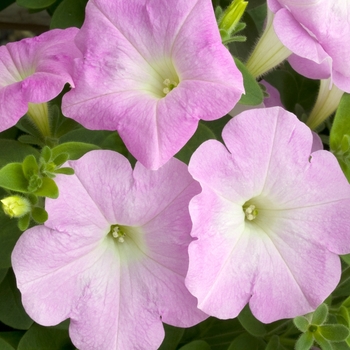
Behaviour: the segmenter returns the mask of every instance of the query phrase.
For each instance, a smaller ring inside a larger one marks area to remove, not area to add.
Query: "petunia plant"
[[[350,350],[350,82],[349,0],[2,0],[0,7],[0,42],[0,350],[309,350]],[[13,42],[11,27],[26,30],[13,33],[24,37]],[[25,13],[18,20],[13,13]]]

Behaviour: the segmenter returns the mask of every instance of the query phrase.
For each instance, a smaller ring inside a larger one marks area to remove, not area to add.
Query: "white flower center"
[[[178,83],[167,78],[167,79],[164,80],[163,83],[165,86],[165,88],[163,88],[163,93],[166,95],[172,90],[176,87],[177,87]]]
[[[126,235],[126,233],[119,227],[121,226],[116,225],[112,225],[111,228],[110,232],[113,237],[114,238],[120,243],[124,243]]]
[[[255,206],[256,205],[251,204],[248,206],[243,206],[243,208],[245,215],[246,219],[250,221],[254,220],[257,216],[258,215],[258,211]]]

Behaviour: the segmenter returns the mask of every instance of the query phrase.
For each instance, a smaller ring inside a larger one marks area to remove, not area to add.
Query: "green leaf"
[[[11,254],[14,247],[17,241],[21,234],[21,232],[17,226],[17,220],[13,218],[12,219],[5,215],[1,209],[0,211],[0,221],[1,225],[0,234],[0,269],[8,268],[11,267]]]
[[[23,335],[24,335],[25,331],[11,331],[7,332],[0,332],[0,338],[4,341],[14,349],[17,349],[18,344]],[[1,346],[0,349],[4,350],[3,349]]]
[[[349,337],[350,333],[348,328],[343,325],[337,324],[330,324],[328,325],[324,325],[320,326],[320,332],[324,338],[330,341],[338,342],[346,340]]]
[[[265,343],[260,339],[258,339],[251,335],[246,333],[244,333],[237,337],[230,345],[227,350],[264,350],[265,348]]]
[[[201,123],[199,123],[197,129],[195,133],[182,149],[174,156],[187,164],[188,164],[189,161],[194,151],[205,141],[209,139],[215,139],[215,134],[205,125]]]
[[[238,316],[238,319],[244,328],[251,334],[258,337],[263,337],[267,333],[265,325],[256,319],[251,312],[248,305],[246,305],[243,310],[242,310]]]
[[[16,0],[17,4],[20,6],[25,7],[31,9],[43,9],[53,4],[56,0]]]
[[[209,344],[202,340],[196,340],[181,347],[180,350],[211,350],[211,348],[209,345]]]
[[[54,327],[44,327],[37,324],[33,324],[32,326],[26,333],[22,338],[18,346],[17,350],[68,350],[74,350],[75,348],[70,341],[69,336],[67,330],[61,329],[58,326]]]
[[[83,23],[85,16],[85,7],[88,0],[74,0],[76,1],[68,0],[64,0],[57,8],[53,14],[50,26],[50,29],[58,28],[62,28],[62,29],[74,26],[80,28]]]
[[[317,325],[321,325],[326,321],[328,314],[328,306],[324,303],[323,303],[314,311],[312,315],[311,324]]]
[[[69,154],[66,152],[62,153],[61,153],[56,156],[53,160],[54,164],[59,167],[60,166],[66,162],[69,158]]]
[[[332,151],[336,151],[341,148],[341,145],[344,135],[350,134],[350,94],[344,93],[336,112],[330,133],[330,147]]]
[[[303,316],[298,316],[294,318],[293,321],[296,327],[302,332],[306,332],[308,329],[309,325],[309,321]]]
[[[277,335],[273,335],[270,339],[265,349],[266,350],[284,350],[285,348],[281,345],[279,337]]]
[[[11,345],[1,338],[1,332],[0,335],[0,349],[3,350],[15,350],[15,348],[11,346]]]
[[[68,167],[64,167],[62,168],[57,169],[53,172],[55,172],[55,174],[59,174],[72,175],[75,173],[74,170],[74,169]]]
[[[8,269],[9,268],[2,268],[4,269],[0,269],[0,285],[1,283],[5,277],[7,273]]]
[[[236,58],[234,59],[238,69],[240,70],[243,76],[245,92],[239,101],[239,103],[246,105],[258,105],[263,102],[264,97],[262,89],[261,89],[259,84],[256,80],[247,69],[243,63]]]
[[[40,224],[44,223],[48,218],[48,214],[45,209],[44,209],[40,207],[34,207],[31,213],[33,220]]]
[[[236,337],[244,331],[244,329],[241,325],[237,318],[226,320],[220,320],[213,317],[209,317],[208,319],[195,326],[185,329],[183,337],[181,340],[180,345],[184,345],[194,340],[199,339],[206,341],[210,345],[213,350],[227,350],[227,348]]]
[[[348,308],[347,309],[344,305],[341,305],[340,309],[339,307],[339,313],[336,315],[337,319],[337,323],[342,324],[343,324],[348,327],[350,326],[350,316]]]
[[[322,350],[334,350],[331,343],[320,334],[321,333],[315,332],[314,335],[316,341],[320,346]]]
[[[297,341],[295,346],[295,350],[309,350],[312,346],[314,342],[314,338],[312,334],[310,332],[306,332],[301,335]]]
[[[24,175],[21,163],[11,163],[6,165],[0,169],[0,186],[6,189],[24,193],[28,192],[28,187],[29,183]]]
[[[184,329],[172,326],[165,324],[163,324],[165,332],[165,337],[161,345],[158,350],[176,350],[179,343],[184,333]]]
[[[47,146],[45,146],[42,150],[40,156],[41,154],[42,159],[47,163],[50,162],[52,155],[51,149]]]
[[[93,144],[80,142],[67,142],[61,144],[57,146],[52,149],[52,157],[56,160],[57,156],[58,157],[62,154],[68,154],[70,160],[74,160],[78,159],[86,153],[93,150],[98,150],[101,148]],[[57,159],[60,160],[60,158]]]
[[[31,217],[29,213],[18,219],[18,227],[21,231],[25,231],[29,226]]]
[[[342,260],[348,264],[349,266],[350,264],[350,254],[345,254],[347,255],[342,255],[340,256]]]
[[[29,155],[23,160],[22,167],[24,176],[29,180],[32,176],[33,175],[37,175],[39,172],[39,167],[36,158],[33,156],[35,155]]]
[[[11,269],[10,269],[7,274],[0,286],[0,321],[9,326],[14,328],[21,329],[29,329],[33,322],[27,314],[26,314],[21,302],[21,296],[19,291],[16,286],[16,282],[15,277]]]
[[[55,182],[55,181],[50,178],[46,177],[42,178],[42,185],[38,190],[33,193],[38,196],[47,197],[55,199],[58,198],[59,192],[58,188]]]

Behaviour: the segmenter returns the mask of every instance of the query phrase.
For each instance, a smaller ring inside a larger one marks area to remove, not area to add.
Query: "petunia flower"
[[[267,323],[284,318],[289,318],[308,313],[316,309],[336,287],[341,275],[340,258],[336,255],[350,253],[350,187],[340,168],[336,159],[330,152],[321,150],[311,153],[313,137],[310,129],[293,115],[279,107],[245,111],[232,119],[223,129],[223,136],[226,146],[215,140],[208,140],[197,149],[190,160],[189,171],[202,187],[202,192],[190,201],[190,212],[193,223],[192,237],[198,238],[189,245],[190,261],[186,284],[192,294],[198,298],[198,307],[210,315],[223,319],[236,317],[248,302],[251,310],[257,319]]]
[[[188,210],[189,200],[200,191],[199,186],[188,173],[186,165],[174,158],[158,171],[150,171],[137,162],[134,172],[128,161],[120,154],[110,151],[92,151],[76,161],[70,161],[69,165],[75,170],[75,175],[69,176],[59,175],[55,178],[61,194],[57,200],[47,199],[45,207],[50,216],[45,224],[26,230],[15,246],[12,256],[12,263],[25,310],[37,323],[48,326],[57,324],[70,317],[70,336],[75,346],[81,350],[94,349],[157,349],[164,338],[162,322],[181,327],[189,327],[208,317],[196,307],[197,301],[186,289],[184,280],[188,266],[188,246],[190,242],[191,221]]]
[[[242,77],[229,52],[221,43],[221,39],[210,0],[90,0],[87,5],[85,21],[76,39],[77,45],[83,53],[83,58],[76,61],[75,87],[63,97],[63,113],[90,129],[117,130],[130,152],[147,168],[156,169],[165,163],[184,146],[194,133],[200,119],[207,120],[218,119],[230,111],[237,102],[244,90]]]
[[[38,112],[46,108],[39,105],[45,102],[47,102],[57,96],[62,90],[66,83],[74,86],[71,75],[72,71],[72,59],[81,55],[79,51],[76,47],[73,40],[78,31],[78,28],[69,28],[64,30],[57,29],[46,32],[37,37],[24,39],[18,42],[10,43],[5,46],[0,46],[0,132],[5,130],[16,124],[21,117],[26,114],[29,109],[29,114],[42,133],[47,134],[47,123],[41,121],[40,116],[46,114],[41,112],[37,118]]]
[[[277,65],[288,57],[293,68],[301,74],[312,79],[326,79],[331,78],[333,83],[340,89],[346,92],[350,92],[350,47],[347,40],[350,35],[350,1],[319,0],[315,1],[289,0],[268,0],[268,19],[266,29],[264,34],[265,40],[261,40],[251,57],[248,64],[256,76],[260,75]]]

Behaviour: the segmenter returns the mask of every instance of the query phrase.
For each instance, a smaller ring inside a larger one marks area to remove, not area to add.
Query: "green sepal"
[[[74,175],[74,173],[75,173],[73,168],[67,167],[62,167],[64,168],[60,168],[54,171],[56,175],[57,174]]]
[[[55,181],[48,177],[44,177],[43,179],[42,177],[42,185],[38,190],[33,193],[38,196],[47,197],[55,199],[58,198],[59,192],[58,188],[55,182]]]
[[[312,316],[311,323],[315,325],[321,325],[326,321],[328,314],[328,306],[324,303],[323,303],[313,312]]]
[[[337,324],[326,324],[328,325],[323,325],[319,327],[319,330],[323,337],[328,340],[334,342],[338,342],[346,340],[349,337],[350,333],[348,328],[343,325]]]
[[[51,149],[47,146],[46,146],[42,149],[41,154],[41,156],[43,159],[45,163],[51,162],[50,161],[52,157],[52,154]]]
[[[29,183],[23,172],[22,163],[9,163],[0,169],[0,186],[6,189],[24,193],[28,192],[28,187]]]
[[[69,154],[66,152],[62,153],[61,153],[58,155],[53,159],[53,163],[58,167],[65,163],[69,158]]]
[[[305,333],[304,333],[300,336],[295,345],[295,350],[309,350],[312,346],[314,342],[314,338],[312,334],[308,332],[307,332]]]
[[[74,160],[78,159],[86,153],[93,150],[97,150],[101,149],[101,148],[93,144],[86,143],[82,142],[67,142],[57,146],[52,149],[52,156],[54,160],[55,158],[61,154],[68,154],[70,160]]]
[[[34,207],[31,213],[33,220],[40,224],[43,224],[48,218],[48,214],[45,209],[44,209],[40,207]]]
[[[42,185],[38,190],[33,193],[38,196],[47,197],[55,199],[58,198],[59,192],[58,188],[55,182],[55,181],[48,177],[44,177],[43,179],[42,177]]]
[[[293,321],[294,325],[303,333],[307,331],[309,326],[309,322],[307,318],[303,316],[298,316],[293,319]]]
[[[234,60],[243,77],[243,81],[245,90],[245,95],[244,93],[239,101],[239,103],[246,105],[258,105],[263,102],[264,96],[259,84],[254,77],[248,70],[242,62],[235,57]]]
[[[267,332],[265,325],[256,319],[251,312],[249,307],[247,304],[238,316],[238,319],[241,324],[248,332],[254,336],[261,337],[263,337]]]
[[[18,227],[21,231],[25,231],[29,226],[30,222],[30,213],[27,214],[22,217],[18,219]]]
[[[36,195],[32,194],[28,194],[27,197],[28,199],[32,205],[36,205],[38,202],[38,197]]]

